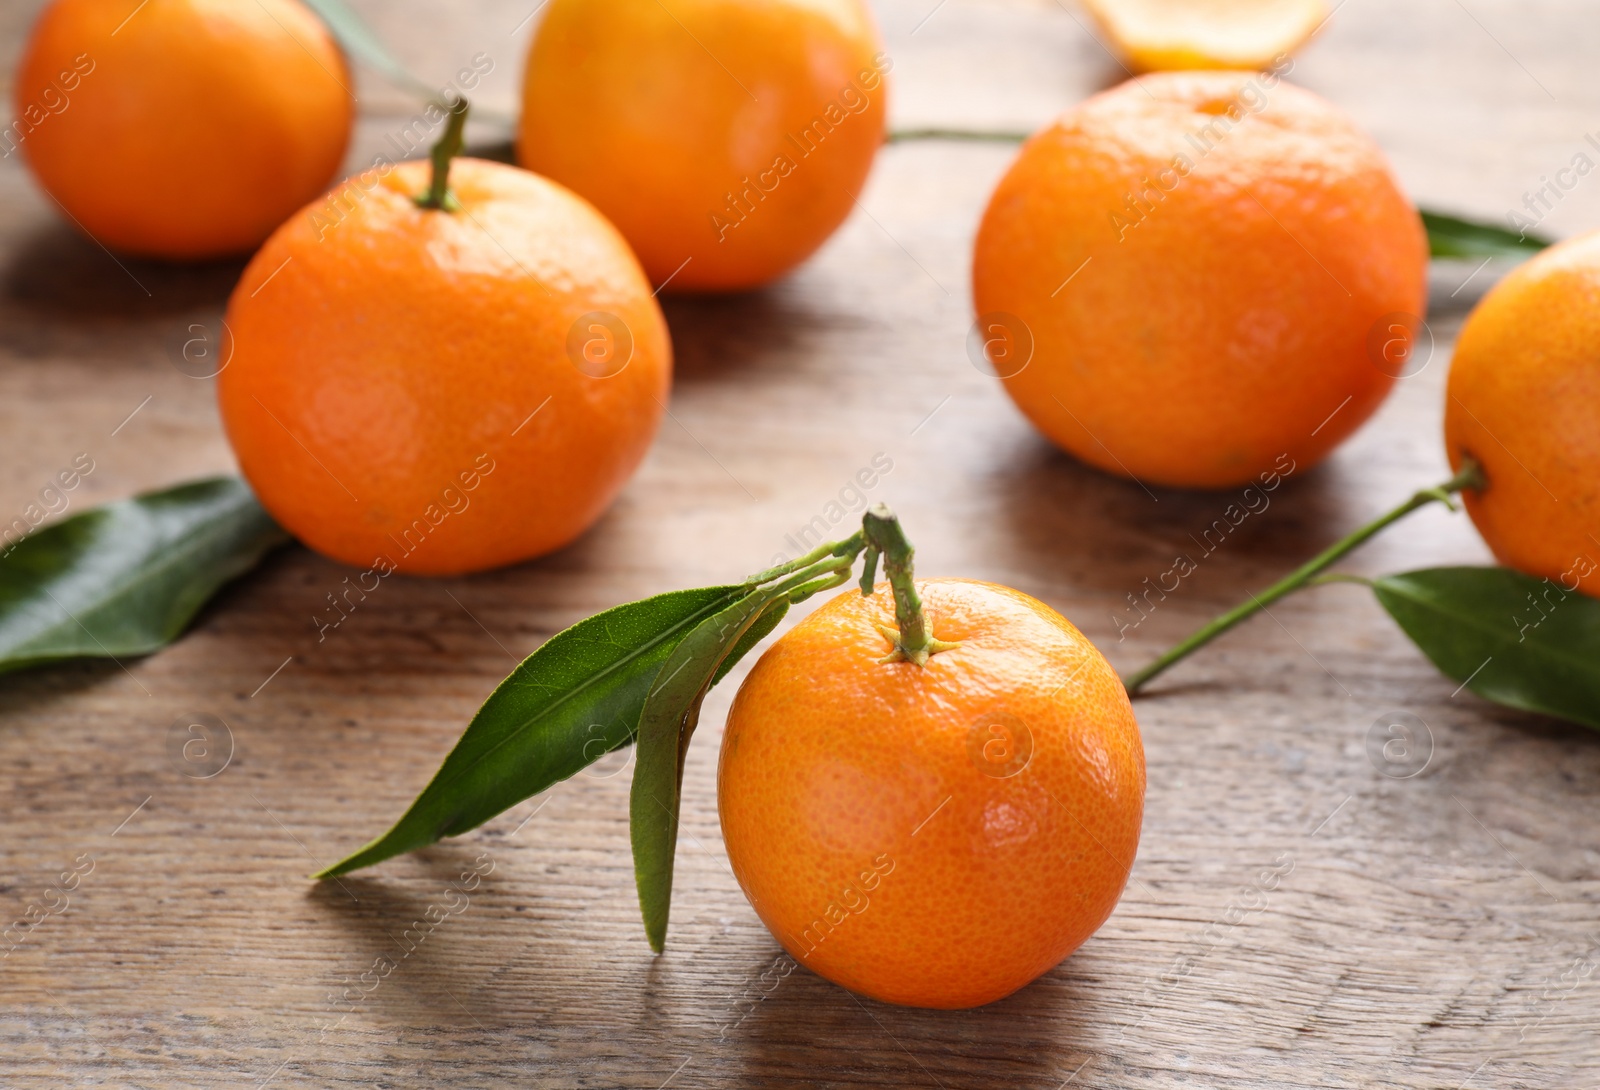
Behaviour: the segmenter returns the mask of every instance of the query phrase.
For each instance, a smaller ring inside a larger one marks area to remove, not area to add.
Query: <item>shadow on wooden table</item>
[[[841,323],[839,314],[824,314],[809,307],[803,295],[781,282],[766,288],[732,295],[697,295],[663,296],[660,301],[671,330],[674,353],[674,381],[680,383],[716,382],[776,367],[787,357],[791,364],[809,362],[804,350],[811,331],[826,328],[836,333]]]
[[[1082,587],[1137,594],[1172,566],[1177,555],[1191,556],[1210,590],[1231,598],[1260,585],[1264,572],[1291,568],[1341,536],[1354,518],[1346,476],[1335,462],[1290,475],[1270,491],[1247,487],[1194,492],[1151,486],[1090,467],[1038,438],[1021,449],[995,475],[993,496],[1004,531],[993,535],[993,544],[1024,570],[1047,570]]]
[[[774,963],[767,942],[720,941],[698,948],[680,945],[655,958],[632,930],[623,946],[615,945],[617,917],[607,911],[596,935],[571,905],[571,891],[527,881],[485,883],[468,904],[442,891],[486,849],[482,842],[439,845],[415,857],[423,866],[380,877],[353,876],[312,886],[305,895],[320,919],[340,932],[339,953],[322,969],[333,994],[327,1020],[354,1017],[353,1028],[400,1022],[430,1034],[442,1056],[470,1046],[481,1064],[501,1070],[551,1048],[582,1048],[596,1058],[617,1050],[620,1062],[638,1062],[637,1041],[671,1040],[671,1051],[649,1059],[664,1065],[653,1086],[683,1060],[683,1085],[790,1087],[840,1085],[1004,1087],[1060,1085],[1087,1063],[1110,1063],[1119,1027],[1093,1027],[1100,981],[1113,972],[1091,947],[1010,997],[971,1011],[936,1011],[897,1007],[858,997],[803,969],[794,969],[758,998],[746,988],[752,971]],[[595,1002],[597,983],[610,998]]]
[[[398,874],[366,872],[308,884],[304,896],[322,922],[344,936],[324,971],[345,999],[333,1002],[339,1014],[376,1015],[418,1025],[440,1025],[444,1022],[505,1027],[541,1022],[577,993],[557,982],[543,995],[520,990],[514,1001],[507,998],[501,978],[505,970],[529,959],[528,940],[551,936],[549,929],[529,929],[530,916],[539,919],[561,914],[547,907],[537,885],[519,883],[513,892],[469,879],[485,846],[458,842],[438,845],[417,854],[426,869],[420,876],[414,866]]]
[[[50,714],[57,705],[116,685],[143,696],[148,693],[145,683],[162,666],[140,669],[151,659],[175,653],[186,639],[204,645],[207,637],[240,622],[251,623],[264,617],[273,621],[289,621],[281,614],[271,614],[262,608],[261,597],[272,593],[308,553],[302,545],[294,543],[276,548],[261,560],[257,568],[222,586],[197,612],[180,635],[170,643],[146,654],[124,654],[114,658],[78,658],[37,665],[4,674],[0,690],[0,729],[14,717],[20,725]],[[303,623],[297,615],[295,630]]]
[[[743,1069],[737,1084],[786,1087],[844,1084],[908,1087],[1058,1087],[1108,1047],[1105,1027],[1092,1028],[1095,1003],[1093,955],[1081,955],[1087,974],[1071,959],[1013,995],[977,1009],[945,1011],[900,1007],[861,998],[806,971],[795,971],[735,1026],[718,1033],[719,1049]]]
[[[243,270],[247,257],[196,263],[181,263],[143,260],[112,254],[62,221],[33,231],[13,249],[10,262],[0,272],[0,299],[57,317],[144,318],[185,312],[203,306],[219,306],[226,301]]]
[[[4,675],[4,685],[0,687],[0,728],[13,725],[19,729],[42,728],[48,717],[64,702],[79,698],[85,694],[121,683],[126,677],[122,667],[132,665],[137,659],[123,659],[123,666],[108,660],[83,659],[27,668]]]

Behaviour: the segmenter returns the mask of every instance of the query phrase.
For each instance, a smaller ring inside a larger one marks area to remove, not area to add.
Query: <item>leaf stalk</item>
[[[1299,589],[1320,582],[1317,578],[1322,572],[1390,525],[1417,510],[1432,503],[1441,503],[1454,510],[1453,495],[1465,489],[1480,491],[1489,485],[1478,462],[1469,455],[1463,458],[1460,471],[1437,486],[1420,490],[1400,505],[1341,539],[1271,586],[1208,623],[1125,680],[1126,691],[1133,696],[1148,682],[1198,649],[1238,624]]]
[[[858,531],[850,537],[837,542],[825,542],[806,554],[794,560],[772,567],[747,578],[743,584],[752,588],[764,585],[778,578],[807,567],[829,557],[848,557],[852,564],[865,545],[863,533]]]

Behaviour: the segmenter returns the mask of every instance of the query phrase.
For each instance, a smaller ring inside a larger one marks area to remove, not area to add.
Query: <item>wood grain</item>
[[[1290,482],[1125,640],[1111,614],[1229,502],[1224,494],[1149,493],[1054,454],[966,357],[968,252],[977,216],[1011,149],[934,143],[887,148],[855,215],[821,254],[785,283],[747,297],[667,300],[678,360],[671,416],[643,470],[601,525],[564,553],[507,571],[450,581],[392,578],[322,642],[310,617],[347,572],[297,548],[224,594],[178,646],[142,662],[69,666],[5,678],[0,700],[0,910],[21,917],[73,864],[93,869],[0,968],[0,1083],[6,1086],[1179,1087],[1582,1087],[1600,1083],[1598,745],[1591,732],[1489,707],[1437,675],[1358,587],[1330,586],[1280,605],[1166,676],[1139,705],[1151,782],[1141,852],[1119,911],[1076,956],[1016,996],[975,1012],[929,1013],[862,1001],[800,970],[768,994],[758,979],[779,953],[727,871],[714,809],[715,752],[733,684],[713,693],[690,758],[672,935],[665,957],[649,955],[634,900],[626,825],[628,772],[617,758],[455,841],[330,885],[304,876],[386,826],[423,783],[494,682],[544,638],[592,611],[659,590],[736,578],[761,565],[879,452],[894,462],[871,494],[895,503],[919,547],[919,571],[1007,582],[1062,609],[1125,670],[1414,488],[1443,477],[1439,403],[1452,335],[1497,268],[1436,264],[1431,288],[1435,356],[1331,462]],[[116,261],[64,228],[12,158],[0,168],[0,513],[18,509],[80,450],[96,460],[78,506],[231,467],[210,387],[173,366],[194,325],[214,329],[238,264],[185,268]],[[1299,60],[1291,78],[1344,104],[1381,140],[1419,201],[1496,219],[1576,152],[1600,105],[1592,69],[1600,26],[1577,0],[1421,0],[1403,7],[1352,0]],[[894,0],[878,9],[895,63],[893,112],[899,125],[1031,126],[1122,75],[1075,11],[1055,3]],[[421,72],[440,80],[478,50],[497,59],[483,103],[511,110],[534,0],[463,5],[369,0],[360,6]],[[1486,558],[1465,519],[1434,509],[1352,558],[1365,573]],[[1387,778],[1368,756],[1368,729],[1395,711],[1418,715],[1431,730],[1431,761],[1411,779]],[[230,728],[232,760],[214,777],[169,751],[169,728],[202,713]],[[410,111],[402,96],[363,77],[359,164]],[[493,866],[465,909],[420,937],[414,926],[467,868]],[[1542,226],[1567,234],[1597,221],[1600,183],[1571,192]],[[0,13],[8,66],[39,3],[27,0]]]

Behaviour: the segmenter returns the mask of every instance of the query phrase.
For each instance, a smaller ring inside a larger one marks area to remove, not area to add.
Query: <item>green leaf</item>
[[[357,60],[377,72],[394,85],[427,101],[448,109],[456,92],[446,93],[447,88],[434,87],[410,71],[388,48],[372,28],[342,0],[304,0],[321,19],[348,56]],[[479,119],[492,119],[503,124],[514,124],[514,119],[498,110],[477,106],[473,115]]]
[[[754,593],[701,622],[663,663],[642,710],[630,804],[630,830],[640,904],[650,945],[658,953],[663,950],[669,915],[684,759],[705,695],[736,661],[777,624],[788,607],[789,585],[778,585]]]
[[[429,784],[391,830],[356,853],[315,876],[321,878],[339,875],[471,830],[510,807],[571,776],[608,753],[632,741],[653,680],[679,643],[700,625],[750,593],[749,586],[734,585],[671,592],[606,610],[551,637],[513,671],[487,699]]]
[[[1426,229],[1432,257],[1465,258],[1510,257],[1524,260],[1552,244],[1552,240],[1538,235],[1513,232],[1496,225],[1473,221],[1420,208],[1419,212]]]
[[[774,630],[786,614],[791,603],[785,598],[760,614],[755,624],[750,627],[734,646],[718,668],[709,688],[721,682],[728,672],[757,644]]]
[[[436,98],[436,90],[410,72],[391,52],[366,22],[341,0],[305,0],[308,6],[319,16],[347,54],[380,74],[397,86],[432,100]]]
[[[51,524],[20,541],[0,562],[0,672],[82,656],[115,658],[147,654],[175,640],[220,586],[253,568],[267,552],[291,539],[262,509],[242,479],[229,477],[199,481],[101,506]]]
[[[1484,698],[1514,708],[1542,713],[1600,729],[1600,601],[1552,582],[1500,567],[1452,567],[1417,571],[1381,577],[1372,584],[1379,602],[1442,672]]]

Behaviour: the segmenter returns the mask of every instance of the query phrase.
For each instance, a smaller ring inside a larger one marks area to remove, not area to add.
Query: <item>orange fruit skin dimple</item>
[[[1555,245],[1513,270],[1482,299],[1463,326],[1451,365],[1445,409],[1445,443],[1452,467],[1459,470],[1463,455],[1469,453],[1482,465],[1489,487],[1462,493],[1469,515],[1493,554],[1506,565],[1600,598],[1600,353],[1600,232],[1592,232]]]
[[[651,278],[672,291],[728,291],[756,287],[783,275],[815,251],[851,212],[884,137],[888,60],[866,4],[850,0],[551,0],[529,54],[517,146],[518,162],[569,186],[599,207],[627,237]]]
[[[412,198],[427,189],[431,168],[421,161],[364,173],[290,218],[249,263],[228,307],[233,353],[218,378],[219,406],[240,465],[267,511],[306,544],[347,564],[368,567],[382,560],[407,573],[446,574],[487,569],[542,555],[570,542],[600,516],[643,458],[664,411],[672,367],[668,332],[649,285],[622,237],[590,204],[555,183],[501,163],[457,159],[448,176],[461,211],[421,210]]]
[[[41,14],[15,76],[14,99],[17,116],[5,142],[17,141],[38,181],[82,230],[106,247],[135,255],[173,259],[213,258],[249,251],[335,177],[348,144],[355,110],[345,60],[324,25],[299,0],[150,0],[142,5],[118,0],[55,0]]]
[[[896,1004],[953,1009],[991,1003],[1030,982],[1077,949],[1110,915],[1127,880],[1139,839],[1145,786],[1144,756],[1136,721],[1121,683],[1101,654],[1065,619],[1042,603],[1008,588],[964,579],[918,582],[935,637],[960,645],[932,656],[924,666],[879,663],[889,645],[876,626],[895,624],[887,583],[868,598],[842,592],[773,645],[750,671],[730,710],[719,766],[719,810],[730,863],[759,917],[798,963],[853,991]]]
[[[1371,340],[1398,313],[1422,319],[1428,248],[1420,218],[1394,182],[1382,153],[1339,109],[1269,73],[1192,72],[1144,76],[1089,99],[1029,140],[991,198],[977,236],[973,268],[975,308],[983,323],[998,312],[1021,320],[1034,341],[1031,361],[1004,383],[1015,403],[1044,434],[1072,455],[1109,472],[1172,487],[1216,488],[1242,485],[1287,456],[1301,472],[1325,457],[1381,404],[1399,370]]]

